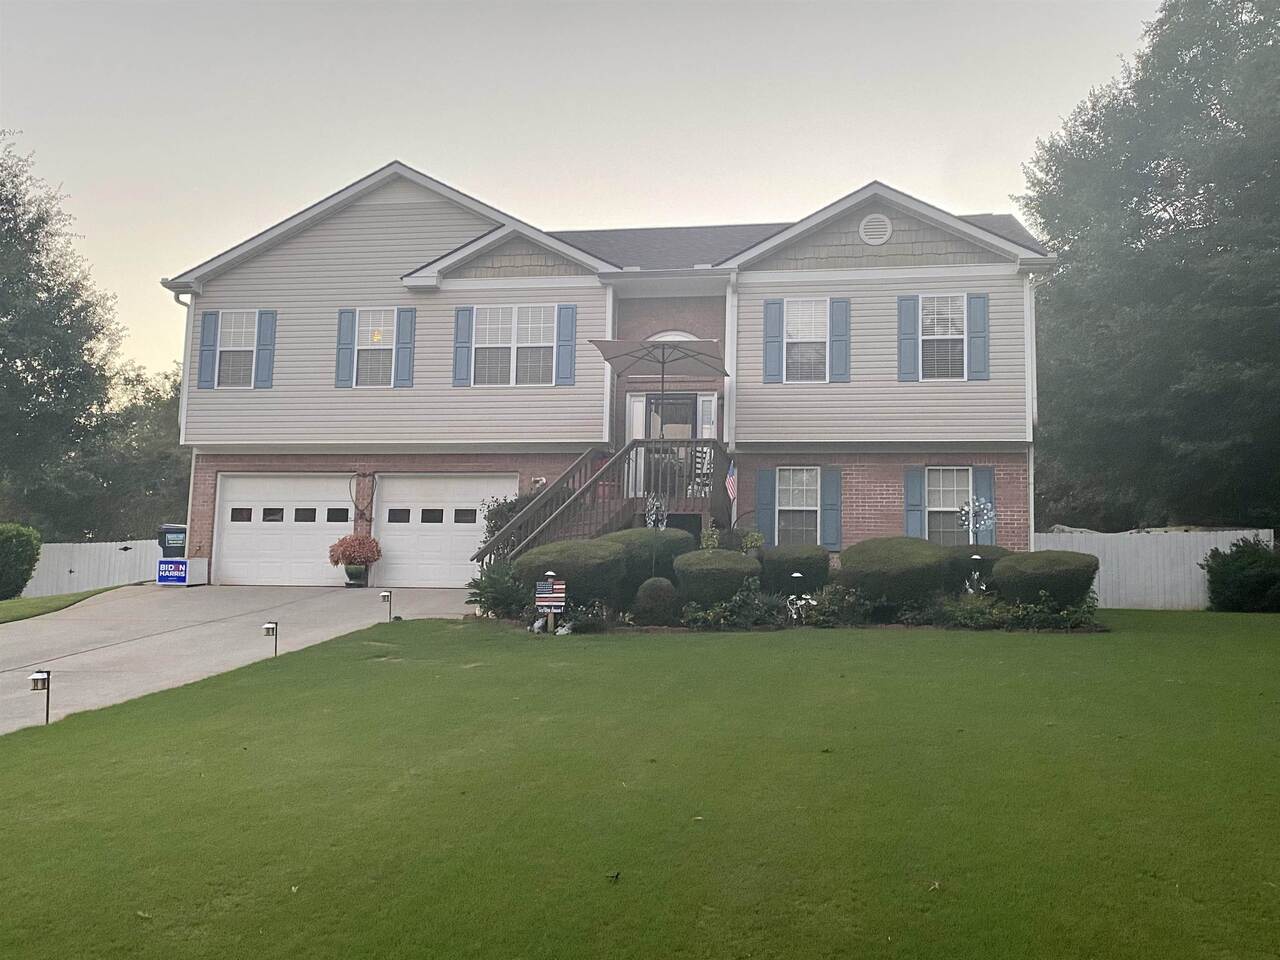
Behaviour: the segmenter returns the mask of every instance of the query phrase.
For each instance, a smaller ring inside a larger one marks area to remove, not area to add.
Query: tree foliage
[[[87,266],[74,247],[71,219],[61,206],[63,196],[35,174],[31,156],[19,154],[11,138],[0,133],[0,452],[0,517],[34,525],[47,541],[93,539],[110,540],[152,536],[157,523],[185,517],[190,455],[178,446],[179,379],[176,371],[155,378],[119,361],[120,327],[114,315],[114,299],[94,286]]]
[[[1280,78],[1280,0],[1167,0],[1147,30],[1145,46],[1111,84],[1091,92],[1056,134],[1040,141],[1026,172],[1030,192],[1019,200],[1062,261],[1038,296],[1041,428],[1037,438],[1040,519],[1110,528],[1171,522],[1275,524],[1280,521]]]

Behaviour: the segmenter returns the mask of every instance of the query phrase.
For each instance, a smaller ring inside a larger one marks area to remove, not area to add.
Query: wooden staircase
[[[725,486],[729,461],[728,452],[718,440],[662,440],[636,439],[600,463],[605,453],[597,448],[589,451],[513,518],[472,556],[472,560],[485,565],[499,559],[513,559],[532,547],[561,540],[589,538],[644,523],[647,505],[659,502],[668,514],[699,514],[726,529],[731,525],[731,506]]]

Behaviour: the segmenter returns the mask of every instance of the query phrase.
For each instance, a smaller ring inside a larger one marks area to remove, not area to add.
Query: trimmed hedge
[[[40,554],[41,540],[39,533],[33,528],[14,523],[0,523],[0,601],[20,596],[31,577]]]
[[[530,593],[531,602],[534,584],[544,578],[545,571],[554,570],[557,579],[565,580],[568,599],[572,604],[587,605],[597,600],[611,607],[619,606],[619,588],[624,578],[626,569],[625,550],[621,545],[597,539],[559,541],[534,548],[519,556],[513,563],[513,571],[516,578]]]
[[[640,527],[622,530],[601,536],[596,539],[620,545],[624,549],[626,569],[624,579],[620,589],[620,595],[623,605],[628,604],[636,595],[640,585],[651,578],[674,579],[673,561],[678,556],[696,549],[696,543],[692,534],[684,530]]]
[[[965,582],[975,569],[979,571],[984,582],[991,584],[995,562],[1005,557],[1011,555],[1013,551],[994,545],[985,545],[971,544],[946,548],[950,570],[948,589],[953,592],[959,592],[963,587]],[[981,560],[972,560],[975,555],[979,556]]]
[[[1217,611],[1256,612],[1280,612],[1280,548],[1268,545],[1256,538],[1244,538],[1237,541],[1226,551],[1214,547],[1199,565],[1207,574],[1210,609]]]
[[[873,604],[883,600],[893,605],[923,605],[936,595],[950,589],[952,576],[951,557],[948,550],[923,539],[903,537],[865,539],[850,546],[841,553],[841,568],[836,577],[837,583],[856,589]]]
[[[1068,551],[1037,551],[1028,553],[1014,553],[998,560],[993,567],[993,586],[1002,599],[1024,603],[1038,603],[1040,592],[1045,592],[1057,605],[1074,606],[1084,602],[1092,588],[1099,566],[1098,558],[1092,555]]]
[[[830,556],[826,548],[815,545],[790,545],[762,549],[760,553],[761,571],[761,588],[763,592],[789,596],[798,591],[815,595],[825,586],[830,576]],[[800,572],[803,577],[798,580],[791,577],[793,572]]]
[[[675,587],[670,580],[662,577],[655,577],[644,581],[637,590],[635,599],[631,607],[634,623],[643,626],[671,626],[679,623],[681,606]]]
[[[704,606],[709,606],[732,597],[742,586],[746,579],[760,576],[760,565],[755,559],[735,551],[719,549],[709,549],[686,553],[676,558],[673,565],[681,598],[686,602],[695,602]]]

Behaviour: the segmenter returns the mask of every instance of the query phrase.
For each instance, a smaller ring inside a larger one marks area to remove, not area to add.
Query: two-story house
[[[761,531],[768,543],[820,543],[834,551],[865,537],[907,534],[946,543],[993,542],[1019,550],[1031,547],[1035,391],[1034,282],[1055,260],[1011,215],[954,216],[876,181],[794,223],[545,232],[395,161],[214,258],[162,282],[187,310],[180,440],[194,451],[188,523],[190,556],[209,558],[211,582],[230,584],[337,584],[343,575],[327,563],[327,546],[346,532],[372,532],[383,546],[373,579],[381,585],[462,586],[474,572],[487,498],[540,492],[504,536],[510,549],[641,522],[647,500],[659,494],[674,521],[695,527],[710,520]],[[662,378],[614,370],[590,341],[712,341],[721,368]],[[974,523],[974,503],[994,506],[995,525]]]

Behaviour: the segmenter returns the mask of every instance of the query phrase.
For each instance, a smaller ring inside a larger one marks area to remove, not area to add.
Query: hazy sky
[[[637,2],[547,3],[243,2],[0,0],[0,127],[20,130],[19,147],[35,152],[38,172],[64,190],[98,283],[118,296],[118,314],[129,330],[126,354],[158,370],[180,355],[184,313],[158,284],[395,158],[545,229],[793,220],[875,178],[955,212],[1015,212],[1009,197],[1024,188],[1020,165],[1092,86],[1105,83],[1136,48],[1157,0],[953,0],[833,3]]]

